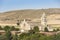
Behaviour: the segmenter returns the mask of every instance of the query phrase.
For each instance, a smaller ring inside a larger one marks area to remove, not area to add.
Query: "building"
[[[47,25],[46,14],[44,12],[41,17],[41,19],[35,19],[30,21],[26,21],[25,18],[22,22],[21,20],[20,27],[21,32],[27,31],[34,28],[36,26],[38,26],[40,31],[44,31],[44,28],[47,27],[49,31],[53,31],[53,28],[49,26],[47,26],[48,24]],[[39,21],[38,22],[38,20],[39,20]]]
[[[30,30],[30,26],[31,27],[25,20],[24,18],[24,22],[23,20],[20,24],[20,28],[21,32],[24,32]]]

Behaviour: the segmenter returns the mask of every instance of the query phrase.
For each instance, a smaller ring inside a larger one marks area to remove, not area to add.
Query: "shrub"
[[[15,28],[15,31],[19,31],[19,28]]]
[[[58,31],[59,31],[58,27],[57,30]]]
[[[3,29],[0,25],[0,30],[4,30]]]
[[[10,31],[14,31],[15,29],[15,27],[13,25],[10,29],[12,30]]]
[[[4,29],[6,31],[10,30],[10,26],[5,26]]]
[[[49,31],[47,27],[45,27],[44,30],[46,32],[48,32]]]
[[[39,27],[37,26],[36,25],[33,29],[34,32],[39,32]]]

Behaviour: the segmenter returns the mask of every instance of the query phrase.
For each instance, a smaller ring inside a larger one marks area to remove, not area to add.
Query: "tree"
[[[29,34],[34,34],[36,32],[33,30],[29,30]]]
[[[44,30],[46,32],[48,32],[49,31],[47,27],[45,27]]]
[[[58,27],[57,30],[58,31],[59,31]]]
[[[18,36],[16,32],[13,38],[13,40],[18,40]]]
[[[15,28],[15,31],[19,31],[19,28]]]
[[[29,33],[22,33],[21,35],[20,33],[19,40],[39,40],[40,34],[41,33],[37,33],[29,35]]]
[[[21,25],[20,24],[18,19],[17,22],[17,26]]]
[[[3,29],[0,25],[0,30],[4,30]]]
[[[33,29],[34,32],[39,32],[39,27],[37,26],[36,25]]]
[[[12,31],[19,31],[19,28],[15,28],[13,25],[10,29]]]
[[[53,32],[56,32],[56,29],[53,29]]]
[[[54,33],[55,32],[59,31],[58,27],[57,29],[53,29]]]
[[[57,34],[53,36],[53,40],[60,40],[60,33]]]
[[[10,30],[10,27],[9,26],[5,26],[4,29],[6,31]]]
[[[12,40],[12,35],[9,29],[7,32],[6,30],[5,37],[6,35],[6,40]]]
[[[10,31],[14,31],[15,29],[15,27],[13,25],[10,29],[12,30]]]
[[[21,23],[17,23],[18,27],[20,24]]]

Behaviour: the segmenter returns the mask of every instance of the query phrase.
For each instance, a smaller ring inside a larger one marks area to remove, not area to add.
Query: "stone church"
[[[25,18],[22,22],[21,20],[20,27],[21,32],[24,32],[30,30],[32,28],[33,30],[34,26],[38,26],[40,31],[44,31],[45,26],[46,27],[50,30],[48,31],[53,31],[53,28],[52,28],[48,26],[47,25],[46,15],[45,12],[44,12],[41,17],[39,21],[38,20],[34,21],[26,21]]]

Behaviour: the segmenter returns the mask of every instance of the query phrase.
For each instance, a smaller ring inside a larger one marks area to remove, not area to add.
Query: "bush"
[[[33,30],[29,30],[29,34],[34,34],[36,32]]]
[[[19,28],[15,28],[15,31],[19,31]]]
[[[13,25],[10,29],[12,30],[10,31],[14,31],[15,29],[15,27]]]
[[[57,29],[53,29],[53,32],[55,32],[59,31],[58,27]]]
[[[10,26],[5,26],[4,29],[6,31],[10,30]]]
[[[58,31],[59,31],[58,27],[57,30]]]
[[[49,32],[48,28],[46,26],[44,29],[45,32]]]
[[[37,26],[36,25],[33,29],[34,32],[39,32],[39,27]]]
[[[0,25],[0,30],[4,30],[3,29]]]
[[[17,25],[19,26],[20,24],[18,21]]]
[[[9,29],[5,34],[6,40],[12,40],[12,35]]]
[[[18,40],[18,36],[16,32],[14,36],[13,35],[13,40]]]

